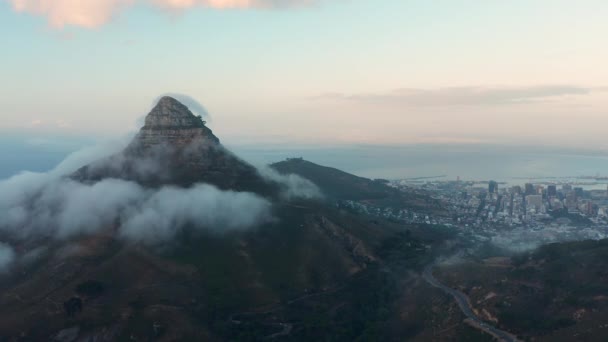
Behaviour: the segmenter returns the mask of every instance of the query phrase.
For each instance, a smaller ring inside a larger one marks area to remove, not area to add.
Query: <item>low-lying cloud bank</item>
[[[91,234],[103,229],[117,229],[118,235],[128,240],[155,243],[170,239],[182,229],[186,227],[205,230],[226,231],[246,229],[270,219],[271,204],[266,200],[254,194],[222,191],[210,185],[202,184],[187,189],[168,187],[152,190],[146,189],[135,183],[116,179],[103,180],[94,184],[84,184],[65,178],[57,178],[44,174],[25,173],[0,183],[0,211],[7,214],[0,217],[0,230],[18,239],[28,239],[34,237],[49,237],[57,239],[64,239],[85,234]]]
[[[271,202],[252,193],[242,193],[220,190],[210,185],[200,184],[187,189],[174,187],[165,187],[158,189],[146,189],[133,182],[109,178],[93,184],[83,184],[70,179],[53,175],[27,172],[20,174],[0,183],[0,213],[0,233],[12,241],[27,241],[31,239],[47,239],[62,240],[104,231],[109,232],[124,240],[155,245],[169,240],[185,229],[197,231],[224,232],[245,230],[272,219]],[[0,242],[0,273],[6,272],[17,257],[11,246]]]
[[[147,188],[135,182],[114,178],[104,179],[94,183],[80,182],[69,177],[83,165],[99,166],[120,168],[112,163],[122,161],[120,152],[126,146],[125,141],[86,148],[70,155],[54,169],[46,173],[24,172],[0,182],[0,232],[0,236],[13,242],[50,239],[61,240],[103,232],[108,232],[121,239],[153,245],[168,241],[185,229],[219,233],[233,231],[245,230],[273,220],[271,201],[256,194],[245,192],[224,191],[207,184],[196,184],[188,188],[169,186],[157,188]],[[267,167],[258,168],[260,175],[269,181],[280,184],[285,199],[322,197],[321,191],[311,182],[295,175],[281,175]],[[0,241],[0,272],[6,272],[17,259],[24,259],[29,251],[19,249],[18,253],[9,245]],[[146,172],[161,172],[164,158],[153,158],[164,155],[151,153],[147,159],[134,161]]]
[[[45,16],[52,27],[59,28],[69,25],[87,28],[93,28],[101,26],[110,20],[116,15],[124,10],[137,4],[143,4],[170,11],[180,11],[197,7],[217,9],[237,9],[258,8],[262,9],[281,8],[286,8],[312,5],[318,0],[88,0],[84,1],[80,0],[9,0],[15,11]]]
[[[321,191],[313,182],[294,174],[283,175],[268,166],[257,166],[258,172],[264,179],[272,182],[279,183],[283,188],[282,196],[286,199],[289,200],[297,198],[310,199],[321,199],[324,197]]]
[[[141,205],[130,208],[121,230],[121,235],[132,240],[140,240],[152,242],[171,238],[183,227],[190,226],[194,228],[221,231],[243,230],[267,221],[271,219],[271,204],[265,199],[251,193],[243,193],[228,191],[222,191],[212,186],[203,184],[186,190],[169,187],[157,191],[146,197]]]

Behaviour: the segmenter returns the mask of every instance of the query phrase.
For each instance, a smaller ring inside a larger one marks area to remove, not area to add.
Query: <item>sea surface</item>
[[[576,183],[587,189],[607,189],[608,180],[595,180],[596,177],[608,177],[608,152],[604,153],[600,151],[586,152],[558,148],[467,145],[348,146],[329,147],[319,146],[227,146],[238,155],[256,165],[262,165],[280,161],[292,157],[300,157],[319,164],[333,167],[362,176],[372,178],[399,179],[409,179],[422,178],[418,181],[441,180],[470,180],[481,181],[496,180],[505,186],[529,183]],[[70,153],[79,149],[78,144],[74,143],[61,148],[26,144],[3,144],[0,148],[0,180],[22,171],[44,172],[53,168]]]
[[[608,176],[608,153],[604,154],[600,152],[584,153],[554,149],[528,148],[522,147],[514,148],[495,146],[476,146],[418,145],[397,147],[372,147],[366,146],[349,148],[317,149],[304,149],[293,152],[269,151],[257,150],[243,151],[242,155],[249,156],[249,160],[272,161],[292,157],[300,157],[324,165],[329,165],[364,177],[392,179],[417,179],[421,181],[442,180],[465,180],[484,181],[495,180],[506,185],[522,185],[529,182],[537,184],[546,183],[573,183],[588,189],[607,189],[608,180],[596,180],[595,178]]]

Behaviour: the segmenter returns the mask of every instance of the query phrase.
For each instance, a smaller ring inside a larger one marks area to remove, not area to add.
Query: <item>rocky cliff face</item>
[[[85,182],[94,182],[106,178],[118,178],[137,182],[145,186],[156,187],[164,185],[190,186],[196,183],[208,183],[223,189],[254,192],[265,195],[276,194],[277,185],[262,179],[254,167],[236,157],[221,145],[219,140],[200,117],[195,116],[187,107],[171,97],[163,97],[146,117],[144,126],[125,150],[121,153],[82,168],[73,175],[75,179]]]
[[[147,116],[145,120],[145,125],[140,131],[134,142],[144,148],[149,148],[161,144],[166,144],[178,147],[184,147],[196,141],[203,142],[213,145],[219,145],[220,141],[205,124],[202,118],[195,116],[187,107],[171,97],[166,96],[161,98],[157,104]]]

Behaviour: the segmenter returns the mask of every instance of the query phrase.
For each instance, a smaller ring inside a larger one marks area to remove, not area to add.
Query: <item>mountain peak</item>
[[[147,128],[159,128],[163,127],[180,128],[203,127],[205,123],[200,116],[196,116],[183,104],[174,98],[169,96],[162,96],[155,106],[146,117],[144,129]]]
[[[156,145],[167,144],[174,147],[182,147],[197,142],[207,143],[213,145],[219,145],[220,141],[206,125],[201,116],[196,116],[183,104],[174,98],[169,96],[163,96],[145,118],[145,124],[134,141],[135,146],[146,148],[151,147]]]
[[[158,100],[158,104],[161,105],[173,104],[182,105],[178,100],[170,96],[163,96]]]
[[[136,136],[123,152],[79,169],[73,176],[75,180],[94,182],[108,178],[123,179],[136,182],[145,186],[156,187],[166,185],[174,185],[187,187],[197,183],[211,184],[221,189],[237,191],[246,191],[271,196],[278,194],[278,186],[263,179],[258,173],[256,168],[235,156],[221,145],[220,141],[206,125],[200,116],[196,116],[183,104],[174,98],[167,96],[163,96],[145,118],[145,124]]]

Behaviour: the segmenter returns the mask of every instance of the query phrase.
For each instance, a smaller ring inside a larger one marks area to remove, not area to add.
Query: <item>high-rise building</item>
[[[574,190],[575,196],[578,198],[583,198],[584,196],[584,191],[582,187],[575,187]]]
[[[550,201],[550,205],[552,210],[559,210],[563,208],[563,204],[562,201],[557,198],[552,198]]]
[[[586,213],[588,216],[592,216],[594,212],[594,209],[593,202],[590,201],[586,203]]]
[[[489,183],[488,189],[489,193],[497,193],[498,191],[498,183],[495,181],[491,180]]]
[[[534,185],[530,183],[526,183],[525,186],[525,195],[533,195],[535,194],[535,190]]]
[[[548,185],[547,190],[547,196],[549,197],[553,197],[557,196],[557,189],[556,185]]]
[[[541,185],[536,185],[535,188],[535,194],[542,195],[543,195],[544,191],[544,187]]]
[[[535,208],[537,211],[542,205],[542,196],[540,195],[529,195],[527,196],[526,197],[526,204],[528,208]]]
[[[568,209],[575,209],[577,203],[575,194],[573,192],[569,192],[566,196],[565,200],[565,204]]]
[[[518,195],[522,193],[522,190],[521,186],[517,185],[511,188],[511,192]],[[608,187],[607,188],[608,190]]]

